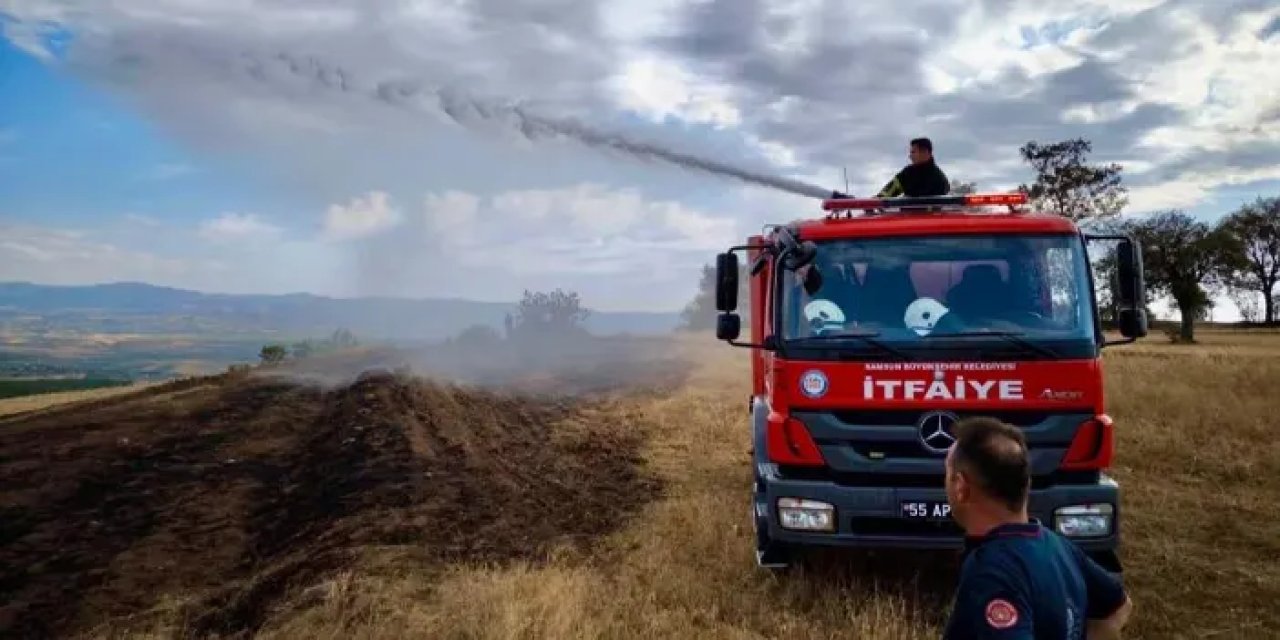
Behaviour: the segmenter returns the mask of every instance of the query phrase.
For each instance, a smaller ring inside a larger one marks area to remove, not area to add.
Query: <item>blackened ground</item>
[[[641,473],[638,450],[644,435],[629,427],[626,413],[603,400],[560,400],[467,388],[387,373],[372,373],[336,389],[256,376],[220,376],[158,388],[118,401],[0,421],[0,638],[96,635],[139,625],[167,598],[180,598],[188,636],[244,636],[258,626],[278,599],[343,567],[363,545],[406,544],[443,563],[457,560],[499,561],[538,557],[559,543],[583,541],[614,529],[659,490],[657,482]]]

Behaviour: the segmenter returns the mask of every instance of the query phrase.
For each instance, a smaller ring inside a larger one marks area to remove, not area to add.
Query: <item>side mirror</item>
[[[741,330],[741,321],[739,315],[732,313],[723,313],[718,315],[716,332],[718,340],[731,341],[735,340],[740,336]]]
[[[803,284],[806,293],[810,296],[816,295],[821,288],[823,283],[823,278],[821,273],[816,266],[810,266],[805,273]]]
[[[1122,309],[1141,309],[1145,307],[1145,300],[1141,252],[1135,240],[1125,239],[1120,242],[1116,249],[1116,263],[1118,279],[1117,288],[1117,301]]]
[[[736,310],[739,285],[739,261],[737,255],[731,252],[717,254],[716,265],[716,291],[715,291],[717,310],[723,312],[730,312]]]
[[[1122,336],[1131,339],[1147,336],[1148,326],[1145,308],[1145,290],[1141,252],[1136,240],[1127,237],[1119,243],[1116,250],[1117,290],[1119,307],[1118,324]]]
[[[1124,308],[1119,311],[1118,321],[1119,329],[1122,336],[1133,339],[1145,337],[1148,331],[1148,324],[1145,309],[1141,308]]]

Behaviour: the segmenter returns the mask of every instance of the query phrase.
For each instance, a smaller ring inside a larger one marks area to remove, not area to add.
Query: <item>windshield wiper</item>
[[[1049,348],[1024,339],[1024,332],[1014,331],[983,329],[979,330],[953,332],[940,334],[934,332],[923,337],[926,339],[947,338],[982,337],[998,337],[1046,357],[1055,359],[1061,357],[1058,353]]]
[[[904,352],[873,339],[881,334],[877,332],[846,332],[820,336],[812,336],[789,341],[792,345],[803,347],[824,345],[831,342],[837,342],[851,339],[866,343],[881,350],[886,353],[893,355],[904,361],[910,361],[914,359]]]

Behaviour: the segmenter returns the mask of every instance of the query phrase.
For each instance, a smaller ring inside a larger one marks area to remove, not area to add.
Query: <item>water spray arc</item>
[[[506,124],[530,141],[554,138],[567,138],[593,148],[619,151],[640,159],[662,161],[682,168],[734,179],[802,196],[823,199],[841,196],[838,192],[786,178],[752,171],[721,162],[666,148],[653,143],[631,139],[618,133],[600,130],[571,119],[536,114],[523,107],[479,98],[456,89],[442,89],[411,81],[380,81],[368,89],[359,89],[353,74],[347,70],[320,62],[313,57],[299,57],[286,53],[278,53],[268,60],[277,61],[291,74],[332,90],[359,95],[399,107],[415,107],[414,100],[426,100],[461,126],[469,126],[473,118]],[[243,70],[248,76],[260,82],[271,82],[265,71],[266,62],[260,58],[247,54],[241,58],[249,63]]]

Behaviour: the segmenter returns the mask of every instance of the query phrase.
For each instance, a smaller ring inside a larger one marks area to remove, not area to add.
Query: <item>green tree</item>
[[[1033,204],[1039,209],[1078,221],[1110,218],[1119,214],[1127,203],[1127,189],[1121,185],[1122,166],[1118,164],[1092,165],[1086,163],[1086,156],[1092,149],[1091,143],[1083,138],[1076,138],[1043,145],[1032,140],[1020,148],[1021,156],[1036,172],[1036,179],[1030,186],[1023,184],[1020,188],[1027,193]]]
[[[1116,295],[1118,280],[1116,254],[1114,250],[1107,252],[1093,262],[1092,266],[1100,319],[1105,326],[1113,326],[1118,322],[1119,312],[1119,301]]]
[[[339,348],[348,348],[356,346],[358,342],[356,338],[352,332],[345,328],[339,328],[333,332],[330,341],[333,346]]]
[[[558,288],[551,292],[536,292],[524,291],[522,299],[518,305],[512,323],[512,331],[516,334],[524,336],[537,335],[569,335],[586,332],[582,325],[590,315],[590,311],[582,306],[579,294],[575,292],[567,292]]]
[[[1222,220],[1221,227],[1229,240],[1228,254],[1222,265],[1226,271],[1225,276],[1232,288],[1250,290],[1261,295],[1263,303],[1263,320],[1268,323],[1276,322],[1275,300],[1277,295],[1276,286],[1280,279],[1280,197],[1260,198],[1253,203],[1245,205]]]
[[[1142,246],[1145,277],[1149,293],[1171,297],[1178,308],[1181,318],[1179,337],[1182,342],[1194,342],[1194,321],[1203,318],[1211,307],[1210,291],[1222,284],[1222,265],[1229,249],[1230,240],[1220,227],[1216,228],[1194,218],[1179,210],[1169,210],[1142,217],[1128,222],[1127,229]]]
[[[260,354],[260,358],[263,364],[270,365],[277,364],[283,361],[287,354],[286,348],[282,345],[278,344],[270,344],[262,347]]]
[[[694,298],[682,309],[680,326],[682,330],[697,331],[713,329],[716,325],[717,314],[715,290],[716,284],[716,272],[714,264],[703,266],[697,292]],[[749,282],[746,266],[742,264],[739,269],[739,281],[738,308],[743,309],[749,302]],[[749,319],[749,314],[743,314],[744,326]]]

